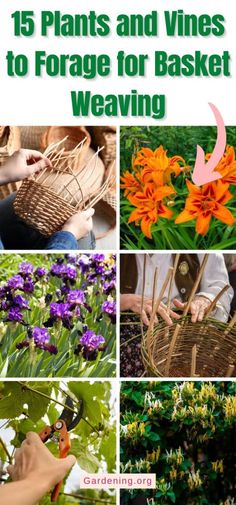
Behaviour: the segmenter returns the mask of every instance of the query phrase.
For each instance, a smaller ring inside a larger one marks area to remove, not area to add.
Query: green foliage
[[[224,224],[213,218],[209,231],[204,237],[195,232],[195,221],[186,222],[180,225],[175,224],[174,220],[183,209],[188,192],[186,186],[186,173],[172,180],[178,196],[175,198],[173,207],[174,217],[170,220],[159,218],[157,223],[152,226],[153,237],[150,241],[134,223],[128,224],[128,220],[131,212],[134,208],[121,192],[120,209],[121,247],[128,250],[149,249],[162,250],[195,249],[236,249],[235,227]],[[125,170],[130,170],[132,165],[132,157],[142,147],[148,147],[154,150],[161,144],[168,152],[168,156],[178,155],[183,157],[190,170],[195,166],[197,144],[201,146],[207,154],[214,150],[217,134],[216,127],[210,126],[161,126],[141,127],[133,126],[131,127],[121,127],[120,138],[120,158],[121,176]],[[227,144],[232,145],[236,150],[236,127],[227,127]],[[235,206],[236,202],[236,189],[232,184],[229,189],[234,196],[226,206],[236,218]]]
[[[156,473],[156,490],[146,492],[147,496],[154,497],[156,505],[168,505],[172,503],[191,505],[226,505],[226,499],[234,497],[233,491],[234,473],[233,467],[234,455],[234,434],[236,418],[236,384],[229,382],[187,382],[183,383],[165,382],[143,382],[122,382],[121,391],[121,471],[129,473]],[[125,492],[127,501],[129,492]],[[139,492],[133,491],[133,495]]]

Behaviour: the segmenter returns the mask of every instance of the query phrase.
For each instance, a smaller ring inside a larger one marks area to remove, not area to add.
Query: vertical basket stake
[[[230,285],[225,285],[227,286],[224,286],[211,303],[207,310],[205,314],[205,318],[207,318],[213,310],[215,310],[217,303],[219,300],[223,295],[230,287]]]
[[[236,322],[236,310],[235,312],[225,331],[224,332],[224,336],[227,336],[230,332],[231,330],[234,326]]]
[[[186,316],[188,313],[190,306],[195,295],[197,291],[199,285],[201,281],[202,276],[209,256],[208,254],[205,254],[196,280],[193,287],[188,301],[185,309],[183,313],[183,316]]]
[[[141,327],[142,339],[144,336],[143,324],[142,315],[144,303],[145,284],[146,282],[146,264],[147,254],[144,254],[143,267],[142,285],[141,303],[141,320],[140,318]]]
[[[235,366],[230,364],[228,367],[227,374],[226,372],[226,377],[231,377],[233,374],[235,367]]]
[[[161,302],[166,289],[171,277],[173,271],[173,267],[170,267],[167,274],[164,282],[159,295],[154,305],[150,319],[149,325],[147,333],[147,346],[148,350],[149,358],[152,363],[154,366],[153,359],[151,352],[151,337],[153,334],[153,328],[157,310]]]
[[[164,372],[164,376],[167,377],[169,376],[169,372],[172,355],[174,351],[176,344],[179,332],[181,328],[181,324],[177,323],[175,328],[173,336],[170,344],[166,363]]]
[[[168,292],[167,309],[167,313],[169,316],[171,303],[173,288],[174,282],[177,268],[180,256],[180,254],[176,254],[174,265],[171,278]],[[169,329],[170,328],[166,327],[165,334],[165,338],[168,338],[169,334]]]
[[[197,348],[196,344],[192,347],[191,356],[191,368],[190,377],[195,377],[196,375],[196,362],[197,352]]]
[[[157,280],[158,268],[156,267],[155,269],[153,285],[152,298],[152,312],[154,308],[154,306],[156,296],[156,292]]]

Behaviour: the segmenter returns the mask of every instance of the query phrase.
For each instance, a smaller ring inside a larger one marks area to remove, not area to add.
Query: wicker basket
[[[104,146],[102,153],[101,151],[101,156],[103,160],[106,167],[116,159],[116,127],[94,126],[93,131],[94,141],[97,147]]]
[[[109,190],[112,184],[112,176],[102,183],[104,175],[104,166],[97,153],[92,150],[88,149],[84,160],[84,164],[78,168],[77,162],[83,143],[81,143],[68,154],[66,152],[62,146],[63,142],[48,147],[45,153],[51,161],[53,167],[48,167],[39,174],[28,179],[23,182],[14,202],[14,208],[17,215],[30,225],[37,229],[45,236],[50,236],[61,229],[67,219],[80,210],[85,209],[96,204]]]
[[[207,318],[203,322],[191,323],[191,316],[187,316],[182,319],[180,324],[175,322],[171,327],[167,326],[164,322],[155,326],[151,332],[147,332],[143,335],[141,349],[143,362],[148,376],[151,377],[225,377],[233,374],[236,363],[236,328],[229,328],[229,325],[217,321],[211,318]]]
[[[91,137],[87,129],[83,126],[50,126],[44,131],[41,141],[41,147],[43,151],[46,151],[49,146],[56,143],[58,145],[58,149],[60,149],[60,141],[64,140],[63,145],[65,154],[69,155],[72,150],[78,146],[78,144],[82,143],[81,148],[78,152],[78,157],[76,161],[75,167],[79,169],[84,161],[84,159],[91,142]]]
[[[6,126],[0,126],[0,170],[2,165],[6,162],[9,156],[10,156],[21,147],[20,135],[20,131],[18,127]],[[4,185],[0,186],[0,200],[5,198],[20,187],[21,183],[17,182],[18,183],[11,183]]]

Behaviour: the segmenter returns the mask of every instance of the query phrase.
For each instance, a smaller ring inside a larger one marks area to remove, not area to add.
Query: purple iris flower
[[[87,330],[80,339],[80,343],[82,346],[92,350],[97,349],[101,346],[100,345],[105,343],[105,341],[104,337],[100,335],[96,335],[92,330]]]
[[[32,264],[28,262],[24,262],[19,265],[19,273],[25,275],[29,275],[33,273],[34,268]]]
[[[77,257],[78,257],[76,253],[69,253],[65,255],[65,258],[71,263],[76,263]]]
[[[82,273],[84,274],[89,268],[91,264],[91,261],[89,255],[82,254],[79,258],[78,262],[78,266],[79,266]]]
[[[41,278],[45,276],[47,272],[45,268],[41,267],[38,267],[35,271],[34,273],[36,277]]]
[[[13,297],[13,304],[20,308],[21,309],[29,309],[29,304],[28,300],[27,300],[21,295],[17,295]]]
[[[106,295],[109,295],[114,289],[115,291],[116,285],[116,284],[114,280],[109,281],[111,282],[104,282],[103,286],[103,290]]]
[[[79,290],[73,290],[75,291],[70,291],[67,296],[67,302],[71,304],[75,304],[77,305],[82,304],[85,302],[86,298],[85,299],[85,294],[83,291]]]
[[[27,293],[32,293],[34,290],[34,286],[35,288],[33,280],[29,278],[30,279],[28,279],[24,282],[23,291]]]
[[[62,303],[53,302],[50,306],[50,317],[54,319],[63,319],[72,317],[73,313],[70,310],[70,304],[68,303]]]
[[[97,275],[101,275],[104,274],[105,270],[105,267],[102,265],[97,265],[96,264],[95,269]]]
[[[8,313],[7,320],[7,321],[11,321],[20,322],[23,320],[23,316],[21,312],[20,311],[19,307],[11,307]]]
[[[63,265],[63,279],[73,280],[77,278],[77,271],[76,267],[72,264],[66,264],[68,265]]]
[[[39,345],[43,345],[49,343],[50,339],[50,336],[46,328],[40,328],[36,326],[37,327],[34,327],[31,333],[32,336],[34,340],[35,344]]]
[[[57,264],[53,264],[51,268],[50,272],[53,276],[62,277],[63,269],[63,265],[56,263]]]
[[[110,301],[106,300],[102,305],[102,311],[108,314],[116,314],[116,302],[114,301]]]
[[[105,255],[103,254],[94,254],[93,256],[93,260],[96,262],[101,262],[105,260]]]
[[[18,274],[16,275],[15,275],[9,279],[7,284],[10,289],[22,289],[24,285],[24,280],[22,276]]]

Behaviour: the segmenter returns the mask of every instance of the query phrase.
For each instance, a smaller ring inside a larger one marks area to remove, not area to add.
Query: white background
[[[208,104],[209,100],[215,104],[223,116],[226,125],[236,125],[235,46],[236,48],[234,5],[232,0],[158,0],[133,0],[114,2],[106,0],[90,0],[85,1],[65,0],[0,0],[0,124],[38,125],[43,124],[147,124],[191,125],[215,124],[215,120]],[[132,89],[137,89],[139,93],[158,94],[166,94],[166,117],[160,121],[149,118],[110,118],[105,117],[73,118],[70,94],[70,90],[91,90],[92,94],[125,93],[129,94]],[[91,81],[80,78],[37,78],[33,76],[34,50],[44,50],[48,53],[80,53],[108,53],[113,61],[112,74],[106,78],[97,78]],[[192,53],[197,50],[204,52],[222,54],[223,50],[229,50],[231,54],[231,77],[205,78],[193,77],[155,78],[153,74],[152,56],[155,50],[164,50],[168,53]],[[53,37],[53,30],[48,38],[40,36],[40,10],[59,10],[65,14],[87,14],[91,9],[98,13],[107,13],[111,19],[112,34],[107,37]],[[222,37],[166,37],[163,10],[183,9],[188,14],[223,14],[226,20],[225,25],[226,31]],[[116,16],[121,13],[148,14],[153,10],[157,10],[159,14],[159,37],[118,37],[115,32]],[[147,76],[139,78],[116,78],[116,52],[123,49],[126,53],[150,53]],[[30,37],[14,37],[11,13],[18,10],[34,10],[37,23],[36,35]],[[5,57],[8,50],[28,55],[31,62],[31,74],[24,78],[11,78],[7,76]]]

